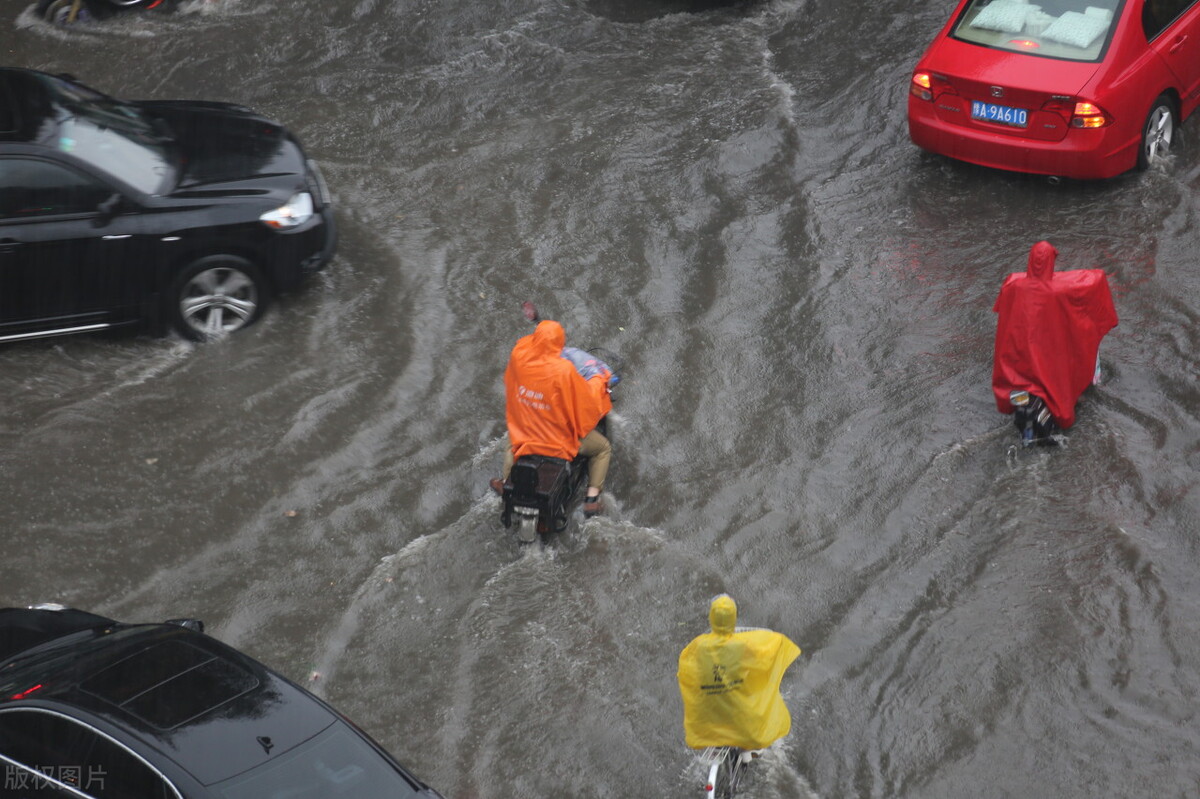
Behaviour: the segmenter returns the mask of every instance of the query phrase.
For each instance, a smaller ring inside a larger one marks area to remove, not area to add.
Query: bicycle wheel
[[[735,783],[738,774],[737,749],[725,748],[710,765],[707,783],[705,787],[706,799],[734,799]]]
[[[747,766],[742,757],[743,752],[739,749],[731,748],[725,760],[728,769],[729,777],[729,782],[728,797],[732,798],[738,789],[743,775]]]

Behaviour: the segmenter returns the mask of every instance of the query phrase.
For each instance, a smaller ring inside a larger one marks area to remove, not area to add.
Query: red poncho
[[[1106,274],[1100,268],[1054,273],[1057,250],[1045,240],[1032,246],[1026,272],[1008,274],[993,309],[998,315],[992,383],[998,409],[1007,415],[1014,412],[1009,397],[1012,390],[1026,390],[1043,399],[1058,425],[1064,429],[1074,424],[1076,399],[1093,381],[1100,341],[1118,322]]]

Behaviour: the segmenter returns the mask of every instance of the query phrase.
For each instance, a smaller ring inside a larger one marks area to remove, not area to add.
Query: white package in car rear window
[[[1030,13],[1038,9],[1034,6],[1010,0],[995,0],[979,13],[971,23],[972,27],[1011,33],[1017,33],[1021,32]]]
[[[1041,34],[1043,38],[1083,49],[1090,46],[1105,33],[1109,24],[1108,20],[1099,16],[1070,11],[1063,14],[1046,28]]]

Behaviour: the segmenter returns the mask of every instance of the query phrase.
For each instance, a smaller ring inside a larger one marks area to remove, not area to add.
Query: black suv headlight
[[[272,228],[281,229],[289,229],[302,224],[307,221],[313,216],[314,208],[312,197],[308,192],[298,192],[290,198],[286,204],[280,207],[262,214],[259,219]]]

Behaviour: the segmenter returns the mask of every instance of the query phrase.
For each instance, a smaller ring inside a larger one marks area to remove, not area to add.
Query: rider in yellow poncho
[[[791,721],[788,710],[778,690],[785,670],[802,651],[783,634],[767,630],[736,631],[736,603],[724,593],[712,601],[708,615],[712,632],[698,636],[685,647],[679,656],[678,679],[683,702],[685,738],[689,747],[731,746],[749,750],[763,749],[789,732]]]

